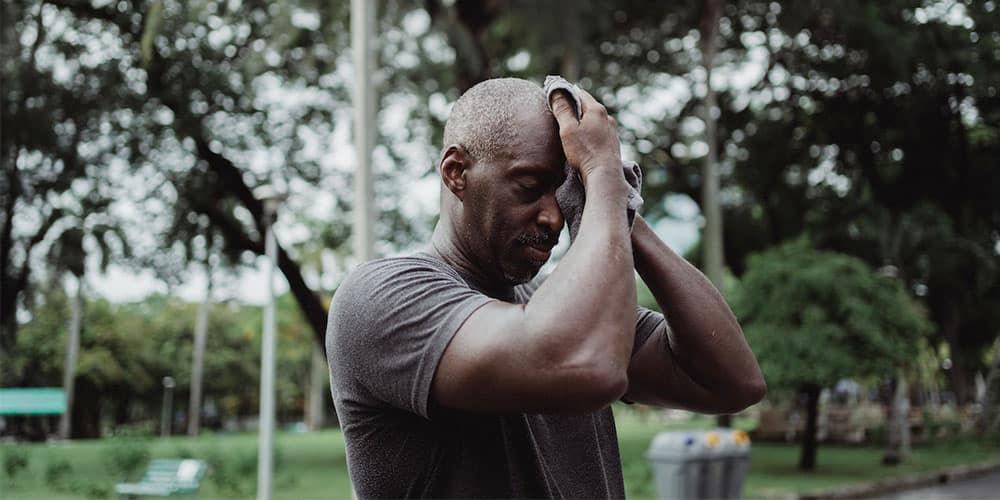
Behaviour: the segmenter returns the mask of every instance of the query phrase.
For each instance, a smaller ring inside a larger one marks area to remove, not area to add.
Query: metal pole
[[[702,239],[703,265],[706,275],[719,291],[723,292],[723,274],[724,264],[723,241],[723,225],[719,194],[719,183],[717,123],[719,113],[716,94],[711,81],[715,55],[718,47],[717,35],[722,8],[722,0],[705,0],[701,25],[703,65],[706,73],[706,93],[703,105],[703,120],[705,124],[705,140],[708,146],[708,151],[702,169],[702,208],[705,220]],[[720,415],[716,418],[718,427],[731,427],[731,415]]]
[[[275,427],[275,352],[276,348],[275,329],[275,305],[274,276],[277,248],[273,227],[275,216],[275,209],[265,200],[265,251],[267,258],[266,270],[268,294],[268,300],[264,310],[264,317],[262,341],[262,348],[259,425],[258,474],[257,500],[270,500],[272,496],[274,425]]]
[[[706,0],[705,5],[705,17],[702,28],[703,46],[703,64],[706,75],[706,93],[703,105],[703,120],[705,124],[705,139],[708,146],[708,152],[703,163],[702,176],[702,207],[705,218],[705,226],[703,232],[703,251],[704,267],[707,277],[722,292],[724,263],[723,246],[722,215],[720,206],[717,135],[718,104],[711,80],[717,44],[716,37],[721,9],[721,3],[717,0]]]
[[[324,405],[326,400],[329,396],[326,385],[328,374],[328,369],[324,351],[318,346],[314,346],[311,360],[311,372],[310,376],[307,421],[308,430],[313,431],[321,430],[325,419],[324,410]]]
[[[371,162],[375,131],[374,126],[375,92],[372,82],[374,63],[373,51],[375,27],[375,2],[368,0],[351,0],[351,27],[353,60],[355,68],[354,109],[354,127],[356,155],[355,195],[353,240],[355,257],[361,262],[373,259],[373,201],[374,195]]]
[[[173,390],[175,386],[175,382],[173,378],[169,376],[165,376],[162,380],[164,391],[161,418],[161,437],[164,438],[169,436],[171,432],[172,422],[172,408]]]
[[[189,436],[198,436],[200,429],[201,408],[202,396],[202,380],[209,308],[211,304],[211,293],[212,285],[210,269],[206,259],[206,275],[207,281],[205,297],[198,311],[195,328],[192,364],[188,427],[187,432]]]
[[[72,426],[72,410],[74,402],[75,384],[75,369],[78,357],[80,342],[80,333],[82,322],[83,294],[83,276],[77,276],[77,288],[75,296],[71,301],[71,312],[63,377],[63,385],[66,403],[65,410],[60,419],[59,434],[62,439],[70,439]]]

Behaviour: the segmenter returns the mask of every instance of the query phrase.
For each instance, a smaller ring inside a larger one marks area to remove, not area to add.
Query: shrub
[[[69,490],[70,482],[73,470],[71,463],[66,458],[56,458],[47,464],[44,475],[46,483],[54,490],[65,492]]]
[[[12,447],[4,450],[4,456],[3,469],[6,476],[11,483],[13,483],[17,475],[28,467],[29,459],[27,452],[22,448]]]
[[[109,484],[95,481],[88,478],[77,477],[72,479],[69,483],[69,489],[75,494],[92,499],[99,499],[108,498],[113,490]]]
[[[211,449],[205,455],[205,460],[209,467],[208,478],[223,496],[242,497],[250,496],[256,483],[257,454],[255,450],[251,452],[240,452],[233,449],[224,455],[220,453],[215,449]]]
[[[150,447],[147,440],[136,438],[132,439],[121,438],[112,440],[111,444],[102,451],[103,461],[110,470],[117,475],[118,479],[124,481],[135,479],[136,474],[147,466],[151,456]]]

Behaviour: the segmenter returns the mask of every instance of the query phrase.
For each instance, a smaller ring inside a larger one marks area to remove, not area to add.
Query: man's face
[[[474,250],[486,274],[505,281],[509,285],[521,284],[531,280],[549,258],[551,249],[556,244],[564,221],[555,198],[555,191],[565,178],[563,167],[565,161],[556,123],[549,112],[536,111],[519,115],[513,143],[509,145],[506,152],[490,162],[476,162],[467,172],[467,190],[463,203],[468,227],[464,235]]]

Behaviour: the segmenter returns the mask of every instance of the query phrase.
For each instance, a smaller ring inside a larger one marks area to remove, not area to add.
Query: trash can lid
[[[748,435],[745,431],[726,428],[718,428],[709,432],[719,437],[718,445],[714,450],[716,455],[746,455],[749,451],[750,443],[750,439]]]
[[[713,447],[717,445],[721,438],[717,436],[710,438],[705,431],[666,431],[657,434],[651,442],[647,457],[653,460],[687,460],[705,458],[711,455]]]

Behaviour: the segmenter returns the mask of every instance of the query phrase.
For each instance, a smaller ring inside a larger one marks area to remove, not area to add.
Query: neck
[[[467,280],[472,287],[492,297],[499,298],[513,297],[513,286],[508,283],[501,277],[495,276],[478,264],[474,254],[465,241],[460,237],[451,219],[442,210],[442,215],[434,230],[431,241],[432,248],[443,260]]]

